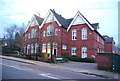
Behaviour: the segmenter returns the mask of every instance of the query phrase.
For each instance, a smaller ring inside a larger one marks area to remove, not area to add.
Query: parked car
[[[16,54],[20,55],[20,52],[18,51],[14,51],[14,54]]]

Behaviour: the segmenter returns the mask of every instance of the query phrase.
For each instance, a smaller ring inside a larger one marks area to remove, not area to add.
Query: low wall
[[[98,69],[103,70],[108,70],[112,71],[112,65],[113,57],[113,53],[98,53],[96,57],[97,67]]]

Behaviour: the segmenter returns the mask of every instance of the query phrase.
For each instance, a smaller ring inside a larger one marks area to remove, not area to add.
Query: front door
[[[53,55],[57,56],[57,48],[54,48],[53,53]]]

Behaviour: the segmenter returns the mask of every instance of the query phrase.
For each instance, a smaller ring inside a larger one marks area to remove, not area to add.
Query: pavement
[[[118,73],[111,72],[107,71],[99,70],[97,68],[97,64],[95,63],[90,63],[76,62],[68,61],[70,62],[56,64],[48,63],[37,61],[31,60],[20,58],[8,56],[4,56],[0,55],[0,58],[5,59],[17,61],[21,62],[26,63],[37,65],[42,65],[47,67],[47,66],[56,68],[61,69],[62,69],[75,72],[82,73],[84,74],[97,76],[104,77],[111,79],[119,79],[120,81],[120,74]]]

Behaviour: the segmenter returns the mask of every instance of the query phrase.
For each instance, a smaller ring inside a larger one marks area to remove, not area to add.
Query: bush
[[[61,56],[65,58],[68,58],[69,57],[69,53],[65,52],[67,53],[62,53]]]
[[[70,60],[67,58],[63,58],[64,62],[68,62]]]
[[[2,49],[3,54],[14,54],[14,51],[20,51],[20,47],[19,47],[16,45],[11,45],[7,46],[3,46]]]
[[[94,63],[96,62],[94,59],[90,58],[84,58],[83,57],[82,62]]]
[[[72,61],[76,61],[79,62],[83,59],[82,58],[74,55],[70,56],[67,58]]]
[[[41,53],[40,56],[44,58],[48,58],[50,55],[51,54],[45,53]]]
[[[84,62],[93,63],[97,62],[93,59],[91,58],[83,58],[73,55],[74,56],[69,56],[68,59],[72,61],[80,62]]]

